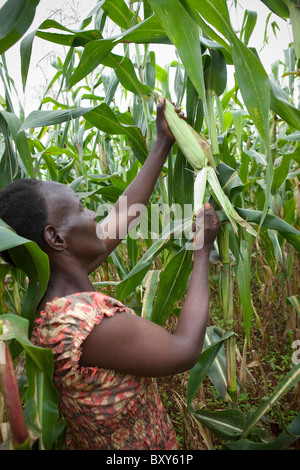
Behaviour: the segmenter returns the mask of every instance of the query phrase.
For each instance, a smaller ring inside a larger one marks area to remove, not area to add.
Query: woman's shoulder
[[[127,311],[134,313],[131,309],[129,309],[117,300],[99,292],[82,292],[76,293],[62,297],[57,297],[46,303],[44,310],[40,312],[39,316],[35,321],[35,325],[32,337],[32,341],[45,345],[50,341],[52,345],[56,342],[59,343],[62,339],[73,338],[80,338],[81,342],[89,334],[96,325],[100,323],[104,316],[110,317],[119,312]]]
[[[134,312],[116,299],[97,291],[93,291],[91,292],[80,292],[64,296],[65,297],[56,297],[52,300],[46,303],[44,308],[40,313],[34,324],[40,327],[43,325],[51,326],[49,325],[68,324],[73,325],[79,322],[86,321],[98,323],[104,316],[112,316],[116,313],[126,311],[134,314]]]
[[[90,292],[80,292],[68,295],[61,297],[56,297],[52,300],[47,302],[44,309],[41,313],[41,317],[46,312],[55,313],[59,311],[74,310],[78,310],[87,311],[91,309],[101,309],[105,313],[109,314],[113,309],[114,313],[116,311],[132,310],[116,299],[97,291],[92,291]]]

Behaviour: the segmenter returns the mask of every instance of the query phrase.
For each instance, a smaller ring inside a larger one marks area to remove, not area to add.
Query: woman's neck
[[[57,270],[53,267],[50,268],[50,275],[48,285],[45,293],[40,303],[38,308],[38,312],[42,311],[46,303],[54,299],[54,298],[58,298],[73,294],[79,292],[85,292],[96,291],[87,273],[81,269],[73,265],[71,269]]]

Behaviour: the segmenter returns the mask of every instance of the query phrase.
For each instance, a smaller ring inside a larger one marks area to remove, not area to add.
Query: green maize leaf
[[[85,31],[84,29],[78,30],[73,30],[59,23],[55,20],[51,19],[46,19],[38,28],[39,30],[52,29],[56,29],[74,34],[86,41],[94,39],[98,39],[101,35],[98,30],[98,34],[96,34],[96,30],[91,30]],[[83,43],[79,44],[83,46]]]
[[[99,21],[99,18],[97,18],[98,15],[102,16],[102,8],[103,0],[97,3],[97,4],[88,14],[83,20],[80,26],[80,30],[82,30],[92,23],[93,17]],[[95,21],[95,28],[102,33],[101,29],[98,25],[97,21]]]
[[[135,266],[138,261],[140,254],[140,250],[136,243],[135,237],[135,233],[133,234],[134,230],[135,232],[135,226],[133,230],[129,230],[129,232],[126,238],[126,242],[128,258],[128,263],[129,269],[131,269]]]
[[[300,110],[297,108],[290,102],[288,97],[277,82],[271,77],[269,77],[271,94],[270,95],[270,106],[273,112],[279,115],[283,119],[290,125],[296,129],[300,130]]]
[[[109,2],[105,2],[102,8],[111,19],[123,29],[122,33],[115,37],[118,42],[129,42],[145,44],[150,43],[159,43],[170,44],[170,41],[167,36],[157,17],[153,14],[137,24],[133,26],[134,15],[123,1],[119,3],[113,1]],[[119,14],[121,9],[123,9],[123,15]]]
[[[256,442],[244,439],[241,439],[234,442],[225,442],[222,444],[225,449],[234,450],[283,450],[295,442],[300,436],[300,414],[298,414],[296,418],[286,427],[286,430],[273,440],[265,443],[261,442]]]
[[[149,0],[149,3],[156,15],[169,38],[176,47],[187,74],[198,92],[203,102],[205,102],[205,90],[203,74],[202,57],[200,44],[198,27],[178,0]]]
[[[29,285],[22,304],[21,316],[30,320],[30,333],[32,329],[37,307],[46,290],[48,284],[50,272],[48,256],[40,249],[36,243],[32,242],[31,242],[10,248],[9,253],[11,258],[17,267],[27,274],[29,281]]]
[[[107,105],[111,105],[110,104],[114,98],[115,93],[117,89],[119,82],[119,80],[114,71],[113,69],[108,80],[106,82],[105,78],[103,81],[105,89],[105,102]]]
[[[50,273],[48,257],[35,243],[17,235],[7,224],[0,219],[0,251],[9,250],[9,255],[17,267],[27,274],[29,282],[22,305],[21,315],[28,319],[30,322],[30,332],[32,329],[37,306],[45,292],[47,287]]]
[[[66,110],[44,111],[32,111],[21,126],[19,132],[29,128],[36,128],[53,125],[72,120],[85,115],[87,113],[94,108],[82,108],[71,108]]]
[[[274,391],[270,397],[263,400],[261,403],[251,415],[251,416],[247,421],[245,428],[243,429],[242,438],[246,438],[254,427],[260,420],[270,409],[276,403],[293,387],[295,386],[300,379],[300,363],[294,366],[286,375],[282,381],[275,387]]]
[[[238,109],[236,110],[231,110],[230,112],[232,116],[233,124],[235,129],[235,133],[237,138],[237,144],[240,155],[242,155],[242,143],[243,123],[243,118],[242,111]]]
[[[116,250],[115,251],[110,254],[112,255],[110,255],[114,265],[115,266],[120,277],[120,278],[124,278],[128,273],[129,271],[128,267],[126,263]]]
[[[167,247],[170,241],[169,239],[163,239],[163,238],[155,241],[145,254],[139,261],[136,265],[122,281],[118,285],[116,289],[116,295],[119,300],[124,300],[142,281],[149,270],[152,263],[161,251]]]
[[[36,31],[34,31],[31,33],[22,40],[20,48],[21,66],[21,72],[23,91],[25,90],[26,83],[28,74],[31,56],[32,50],[33,41],[36,34]]]
[[[148,153],[145,145],[145,141],[143,137],[140,129],[132,125],[123,125],[115,114],[107,104],[104,103],[99,106],[92,109],[85,115],[85,119],[89,122],[94,126],[106,133],[116,135],[116,134],[127,135],[131,144],[133,150],[136,156],[141,163],[143,163],[147,157]]]
[[[123,29],[127,29],[132,26],[132,22],[134,17],[134,13],[130,10],[124,0],[106,0],[101,6],[101,7],[112,21],[118,25]]]
[[[241,36],[243,35],[245,44],[248,45],[251,36],[255,27],[257,20],[257,13],[256,11],[252,11],[246,10],[244,14],[243,22],[241,30]]]
[[[230,18],[226,2],[218,0],[214,1],[210,0],[205,0],[201,2],[197,0],[180,0],[182,4],[194,19],[197,23],[199,20],[199,16],[201,16],[218,30],[224,36],[228,39],[233,35],[235,35],[231,25]]]
[[[216,96],[220,96],[224,91],[226,87],[227,83],[227,73],[226,62],[224,56],[222,52],[216,49],[210,49],[210,56],[205,56],[210,59],[209,64],[204,66],[205,82],[206,90],[210,91]]]
[[[50,450],[52,447],[57,436],[57,425],[59,417],[59,413],[57,405],[58,399],[57,401],[56,390],[52,388],[49,380],[45,373],[39,370],[34,361],[29,355],[26,359],[25,369],[28,382],[25,397],[25,407],[27,418],[31,426],[40,427],[41,431],[41,438],[42,444],[40,445],[41,449]]]
[[[279,165],[277,165],[274,169],[274,176],[271,190],[273,195],[277,193],[279,187],[285,182],[289,172],[291,160],[296,160],[299,164],[300,160],[300,148],[297,148],[294,152],[287,154],[286,154],[281,157],[281,161]]]
[[[277,259],[281,267],[284,269],[283,259],[282,254],[282,249],[280,245],[278,234],[278,233],[273,230],[268,229],[268,236],[272,244],[275,258]]]
[[[214,386],[220,397],[224,400],[228,401],[230,400],[227,389],[228,387],[226,369],[226,361],[224,344],[223,344],[207,373],[207,375]],[[207,327],[204,344],[204,349],[206,349],[214,343],[218,341],[222,338],[224,334],[224,330],[220,329],[216,327]]]
[[[102,38],[101,33],[97,30],[91,30],[87,31],[81,30],[72,30],[54,20],[47,19],[39,26],[36,32],[36,35],[41,38],[63,45],[70,46],[85,46],[88,42]],[[68,34],[42,33],[46,29],[57,29],[71,34]]]
[[[115,45],[113,39],[100,39],[95,41],[89,42],[85,47],[79,63],[74,72],[69,79],[67,85],[69,89],[78,82],[83,79],[99,65],[103,60],[111,51]]]
[[[123,191],[113,185],[108,185],[96,190],[91,193],[94,194],[99,194],[103,196],[104,200],[113,203],[117,202],[117,201],[122,194]]]
[[[292,142],[295,141],[295,142],[300,141],[300,132],[297,131],[290,134],[284,136],[280,136],[278,140],[284,140]]]
[[[103,65],[113,68],[120,82],[125,88],[133,93],[136,93],[143,97],[149,97],[152,95],[152,91],[150,87],[141,83],[138,79],[133,65],[129,58],[113,54],[109,54],[102,62]]]
[[[129,29],[128,29],[116,38],[118,42],[147,44],[150,43],[167,44],[171,44],[170,40],[166,34],[164,29],[155,14],[148,18]]]
[[[199,98],[198,94],[189,77],[187,77],[186,82],[186,115],[187,121],[197,132],[201,131],[203,120],[203,107],[202,103]]]
[[[17,246],[30,242],[26,239],[17,235],[1,218],[0,221],[0,252],[11,248]]]
[[[39,3],[39,0],[7,0],[0,10],[0,54],[2,54],[16,43],[20,39],[30,26],[34,18],[36,8]]]
[[[300,297],[299,295],[296,295],[288,297],[288,299],[291,304],[295,309],[296,310],[299,317],[300,317]]]
[[[185,7],[186,10],[190,15],[196,22],[200,27],[203,32],[205,32],[207,37],[212,38],[213,42],[206,38],[202,36],[200,39],[201,44],[206,47],[211,48],[221,48],[226,58],[226,62],[232,66],[232,61],[230,53],[231,49],[229,44],[220,36],[219,36],[215,30],[209,26],[207,22],[203,20],[198,11],[197,6],[195,8],[194,2],[190,2],[189,0],[180,0],[181,4]],[[221,31],[221,29],[218,30]]]
[[[193,171],[190,165],[187,161],[182,151],[179,149],[177,153],[174,166],[173,181],[173,197],[175,202],[180,204],[183,208],[185,204],[193,204],[193,199],[194,195],[193,191],[194,181],[194,176]]]
[[[293,35],[294,41],[295,53],[298,60],[299,62],[300,58],[300,34],[299,30],[300,16],[299,2],[292,0],[286,0],[289,9],[290,19],[292,26]]]
[[[74,151],[69,149],[70,148],[64,148],[58,147],[54,145],[52,145],[48,147],[41,153],[44,155],[67,155],[74,159],[78,160],[78,154],[74,153]]]
[[[4,140],[2,147],[3,155],[2,153],[0,164],[0,188],[13,181],[14,178],[20,176],[18,171],[18,167],[17,156],[14,150],[10,137],[10,135],[7,123],[0,112],[0,132],[2,133]],[[4,152],[3,150],[4,146]]]
[[[192,411],[192,413],[199,422],[209,429],[218,436],[224,439],[230,439],[234,440],[241,436],[246,422],[246,417],[243,412],[237,409],[231,409],[219,411],[207,411],[199,409],[201,410]]]
[[[207,166],[207,180],[212,194],[214,198],[225,213],[232,225],[234,231],[237,235],[237,223],[251,234],[251,235],[256,236],[257,234],[253,228],[247,221],[247,219],[243,219],[235,209],[232,205],[229,199],[225,193],[224,193],[220,183],[213,168]]]
[[[240,87],[243,99],[250,115],[265,144],[268,153],[269,143],[269,120],[270,98],[270,89],[269,78],[261,63],[254,53],[243,44],[238,38],[233,36],[232,53],[238,83]]]
[[[267,213],[262,226],[276,231],[282,235],[285,239],[299,251],[300,251],[300,232],[295,228],[280,218],[271,213]],[[240,216],[249,222],[259,224],[261,220],[262,211],[247,209],[236,207],[236,211],[240,214]]]
[[[156,294],[157,288],[159,281],[159,275],[160,271],[158,270],[149,270],[145,278],[145,290],[143,298],[142,314],[141,316],[150,320],[151,318],[151,314],[153,307],[154,299]]]
[[[254,312],[252,301],[251,290],[251,261],[249,257],[249,252],[251,255],[251,251],[246,241],[241,239],[239,250],[239,255],[237,263],[234,267],[239,288],[239,298],[240,298],[243,316],[243,319],[245,334],[249,345],[250,343],[250,332],[251,322],[252,316]]]
[[[163,269],[159,277],[159,283],[157,291],[157,296],[151,315],[150,319],[154,322],[162,326],[166,320],[174,310],[175,303],[179,301],[185,293],[188,280],[190,275],[192,251],[182,249],[172,257]]]
[[[51,449],[55,436],[55,427],[59,414],[57,406],[58,402],[57,393],[52,381],[54,368],[53,355],[51,350],[35,346],[28,338],[29,322],[25,319],[16,315],[10,314],[3,314],[0,319],[2,330],[1,340],[16,340],[19,344],[26,352],[26,370],[28,382],[25,404],[26,411],[30,418],[31,424],[37,423],[37,416],[36,401],[39,401],[39,409],[38,422],[41,426],[42,430],[42,438],[45,449]],[[36,381],[33,379],[34,374],[40,378]]]
[[[245,187],[235,169],[234,169],[222,162],[217,167],[218,178],[223,189],[230,199],[230,200],[234,199],[237,195],[241,193]]]
[[[195,366],[191,369],[187,389],[187,404],[190,408],[193,399],[198,389],[206,376],[210,370],[220,351],[226,340],[234,334],[231,332],[226,332],[219,339],[215,341],[211,344],[207,336],[209,332],[206,332],[206,338],[205,343],[206,345],[204,350],[201,354]]]
[[[158,239],[154,241],[148,250],[134,267],[117,286],[116,291],[117,298],[122,301],[126,297],[140,284],[149,270],[149,268],[155,259],[162,250],[167,249],[173,244],[174,234],[182,232],[185,228],[186,224],[191,225],[191,219],[187,220],[178,220],[170,223],[165,228]]]
[[[284,19],[285,19],[289,18],[289,9],[284,0],[261,0],[272,12]]]
[[[20,158],[23,164],[28,176],[33,178],[34,176],[33,162],[27,138],[24,131],[19,132],[22,125],[21,121],[14,113],[10,113],[5,111],[1,111],[1,113],[7,123],[10,133],[15,142]]]
[[[0,319],[2,329],[1,340],[8,341],[15,338],[22,346],[35,362],[38,368],[42,371],[52,380],[53,372],[54,368],[52,350],[35,346],[29,339],[28,334],[29,328],[29,324],[28,320],[13,314],[3,314]]]
[[[78,33],[71,31],[71,34],[62,34],[46,32],[37,29],[35,35],[40,38],[47,41],[58,44],[71,47],[83,47],[87,44],[94,40],[101,39],[101,36],[98,31],[90,32],[86,32],[78,34]],[[64,28],[59,28],[62,29]]]

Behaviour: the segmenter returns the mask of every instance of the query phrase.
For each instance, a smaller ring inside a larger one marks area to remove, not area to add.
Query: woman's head
[[[42,182],[34,179],[19,179],[14,182],[9,184],[0,190],[0,218],[17,232],[17,234],[35,242],[43,249],[43,230],[47,221],[47,210],[45,201],[41,190]],[[2,256],[4,260],[10,262],[10,258],[7,252],[3,252]]]
[[[96,214],[84,208],[75,192],[66,185],[50,181],[41,181],[33,179],[19,179],[0,190],[0,218],[15,230],[17,234],[37,243],[40,248],[48,254],[50,261],[57,255],[66,254],[85,264],[98,255],[104,253],[106,248],[104,242],[98,238],[96,231]],[[5,261],[11,261],[7,252],[3,252],[1,255]]]

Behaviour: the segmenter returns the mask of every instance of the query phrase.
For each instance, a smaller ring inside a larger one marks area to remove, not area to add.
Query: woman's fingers
[[[184,119],[185,120],[186,120],[186,116],[185,115],[181,109],[181,107],[177,105],[174,105],[174,103],[172,103],[174,106],[175,111],[177,112],[179,117]]]

